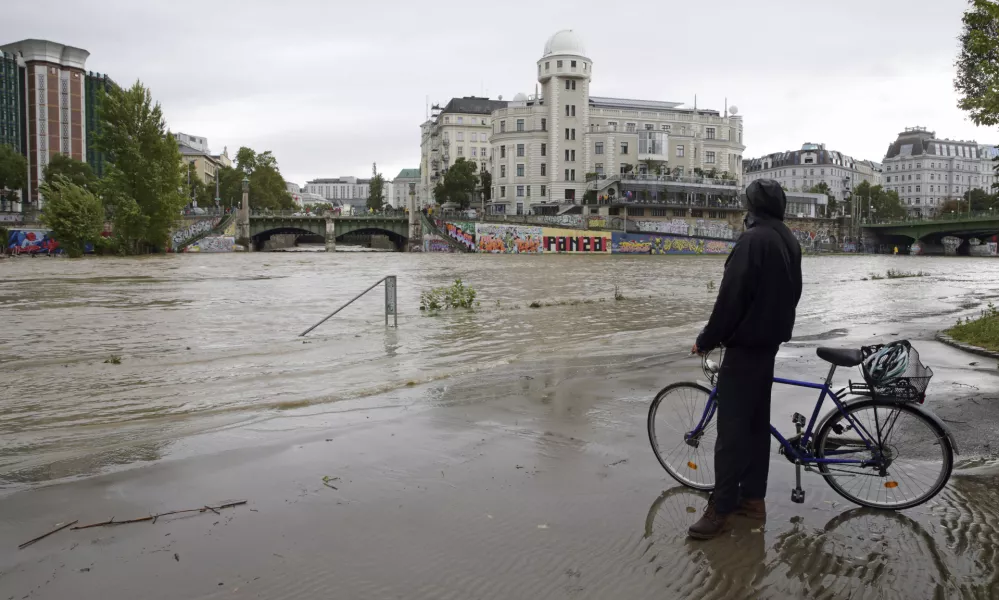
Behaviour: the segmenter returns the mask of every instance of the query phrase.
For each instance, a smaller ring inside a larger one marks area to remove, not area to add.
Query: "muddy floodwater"
[[[731,534],[708,543],[687,542],[685,532],[703,507],[704,496],[676,485],[657,463],[648,445],[644,419],[654,392],[673,381],[703,379],[698,364],[684,355],[711,308],[724,265],[719,257],[513,256],[338,253],[274,253],[87,260],[23,259],[0,261],[0,598],[201,598],[619,598],[998,598],[999,588],[999,371],[995,362],[936,343],[934,333],[999,298],[999,260],[966,258],[863,256],[805,257],[805,285],[794,338],[778,355],[777,371],[787,377],[820,380],[827,367],[813,355],[818,345],[854,346],[908,337],[935,371],[926,406],[949,424],[961,452],[950,485],[927,505],[896,513],[860,510],[835,494],[816,474],[805,474],[806,503],[790,503],[794,467],[773,452],[766,527],[740,523]],[[233,499],[250,500],[227,513],[56,534],[20,552],[15,546],[64,522],[125,518]],[[474,312],[420,313],[420,293],[458,278],[476,290],[480,304]],[[304,338],[297,335],[379,278],[398,276],[399,327],[385,328],[382,290],[375,290]],[[786,433],[794,411],[808,413],[815,400],[797,390],[775,389],[772,421]],[[889,269],[925,272],[921,278],[869,280]],[[857,376],[843,370],[836,384]]]

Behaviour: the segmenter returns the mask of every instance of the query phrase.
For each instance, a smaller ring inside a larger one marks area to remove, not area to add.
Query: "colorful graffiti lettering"
[[[543,232],[543,247],[545,252],[564,253],[600,253],[611,252],[611,237],[609,233],[580,230],[545,228]]]
[[[730,240],[735,238],[735,233],[729,223],[722,221],[711,221],[698,219],[690,228],[688,235],[694,236],[714,238]]]
[[[448,235],[470,250],[474,250],[476,246],[475,241],[475,232],[474,225],[470,223],[458,222],[445,222],[443,229]]]
[[[845,252],[856,252],[857,250],[857,245],[854,243],[844,243],[842,246],[842,251]]]
[[[196,221],[182,228],[175,231],[172,235],[171,240],[173,249],[177,250],[182,243],[201,234],[211,231],[220,221],[220,217],[215,217]]]
[[[496,253],[540,253],[542,249],[542,228],[534,226],[508,225],[500,225],[477,223],[475,227],[477,247],[479,252]]]
[[[208,236],[188,246],[183,250],[186,252],[217,253],[233,252],[235,244],[235,238],[231,236]]]
[[[449,245],[447,241],[435,234],[423,234],[423,251],[428,252],[447,253],[454,252],[454,249]]]
[[[612,253],[637,254],[728,254],[734,246],[734,242],[717,240],[707,240],[699,238],[663,236],[648,234],[635,234],[614,232],[612,238]]]
[[[51,254],[61,252],[58,242],[50,237],[50,231],[42,230],[21,230],[15,229],[9,231],[7,243],[7,247],[10,252],[17,254]]]
[[[582,215],[541,215],[536,217],[535,216],[536,222],[553,225],[558,225],[576,228],[582,228],[584,223]]]
[[[690,227],[688,223],[681,219],[674,219],[670,221],[638,221],[636,224],[639,231],[644,232],[663,233],[688,236]]]
[[[589,217],[587,223],[587,227],[594,229],[607,229],[607,219],[604,217]]]

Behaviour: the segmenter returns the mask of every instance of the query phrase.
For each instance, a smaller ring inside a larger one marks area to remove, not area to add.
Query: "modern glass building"
[[[85,78],[84,101],[85,111],[86,145],[86,160],[97,177],[103,177],[105,166],[105,157],[95,146],[95,140],[100,131],[99,106],[102,91],[107,93],[115,83],[106,75],[94,72],[88,72]]]
[[[0,52],[0,144],[10,146],[20,153],[24,154],[25,123],[23,118],[25,98],[24,94],[23,73],[24,69],[19,67],[16,57],[5,52]],[[5,194],[0,202],[0,211],[10,211],[14,206]],[[26,190],[19,190],[20,197],[24,197]]]

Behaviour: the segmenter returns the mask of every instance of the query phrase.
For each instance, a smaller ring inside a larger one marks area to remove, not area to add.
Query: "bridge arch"
[[[384,235],[389,239],[397,251],[404,251],[407,246],[408,241],[408,237],[391,230],[378,227],[360,227],[362,228],[351,229],[334,237],[337,243],[342,243],[354,236],[365,236]]]
[[[316,232],[302,227],[280,226],[253,233],[251,240],[254,247],[253,249],[258,251],[267,249],[267,242],[275,238],[275,236],[294,236],[292,245],[297,244],[300,239],[306,237],[318,238],[320,240],[325,240],[325,234]],[[287,242],[283,246],[288,247]],[[286,238],[285,242],[289,241]]]

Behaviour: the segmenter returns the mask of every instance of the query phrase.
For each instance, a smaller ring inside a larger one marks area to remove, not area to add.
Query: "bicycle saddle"
[[[822,359],[835,365],[842,367],[851,367],[859,365],[864,360],[861,349],[843,348],[837,348],[819,347],[816,352],[817,356]]]

